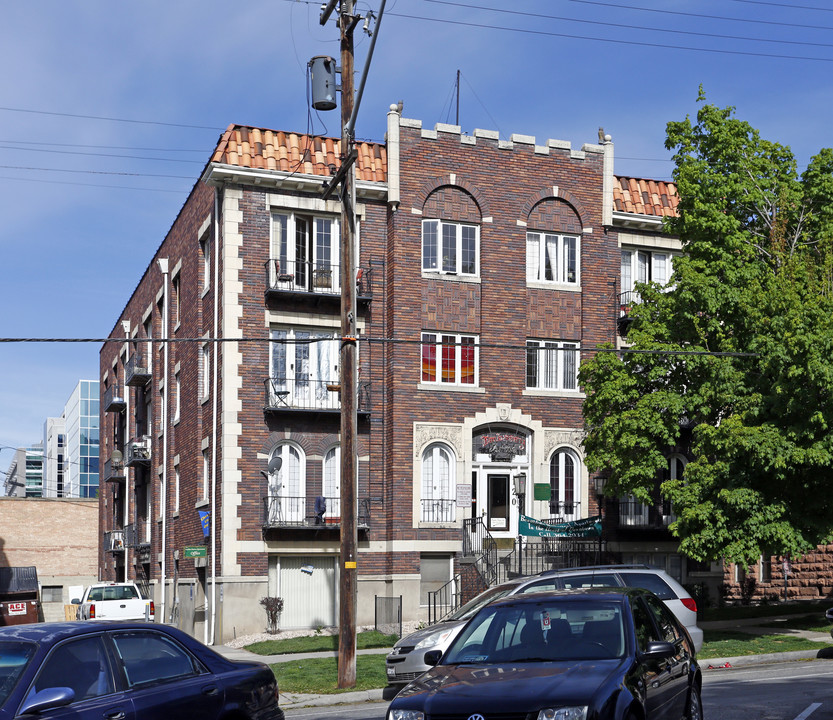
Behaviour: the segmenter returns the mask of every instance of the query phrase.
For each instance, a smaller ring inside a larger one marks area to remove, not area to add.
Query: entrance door
[[[488,474],[487,479],[487,512],[488,530],[493,531],[509,531],[509,515],[510,503],[509,482],[510,478],[508,474]]]

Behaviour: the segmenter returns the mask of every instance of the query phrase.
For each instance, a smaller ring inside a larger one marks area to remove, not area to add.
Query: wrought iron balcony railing
[[[103,538],[103,546],[105,551],[110,552],[110,551],[114,552],[123,551],[125,548],[125,532],[123,529],[105,532]]]
[[[339,380],[315,380],[304,378],[273,377],[265,379],[265,409],[269,411],[298,410],[331,411],[339,411],[341,406]],[[370,412],[370,382],[361,382],[357,389],[357,410],[360,414]]]
[[[339,528],[341,523],[341,503],[339,497],[270,495],[263,498],[264,515],[263,520],[263,528],[282,528],[286,527],[307,528]],[[368,498],[358,498],[357,507],[357,528],[368,528],[370,519],[370,504]],[[318,497],[324,497],[324,511]]]
[[[576,520],[581,518],[581,502],[567,502],[550,500],[550,508],[551,518],[543,521],[549,523],[556,523]]]
[[[123,482],[126,476],[123,461],[116,462],[111,457],[104,461],[101,477],[101,480],[105,482]]]
[[[456,522],[456,501],[448,499],[422,499],[420,520],[421,522],[444,523]]]
[[[147,532],[148,528],[146,522],[142,521],[136,523],[130,524],[125,527],[125,542],[127,547],[141,549],[148,548],[151,542],[147,539],[148,535]]]
[[[152,441],[150,436],[145,435],[131,440],[126,447],[125,465],[129,467],[137,465],[145,465],[150,464],[152,451]]]
[[[142,387],[146,385],[150,380],[152,375],[149,362],[145,358],[143,353],[137,351],[132,354],[125,365],[125,384],[129,386]]]
[[[623,498],[618,500],[619,528],[666,528],[676,519],[669,501],[662,501],[659,507],[651,506],[630,498]]]
[[[102,405],[105,412],[122,412],[126,407],[126,401],[124,392],[122,386],[117,383],[106,388],[102,397]]]
[[[341,293],[339,266],[333,263],[317,261],[283,261],[275,259],[265,262],[266,293],[309,293],[321,295],[337,295]],[[373,295],[371,267],[358,267],[356,274],[356,299],[369,300]]]

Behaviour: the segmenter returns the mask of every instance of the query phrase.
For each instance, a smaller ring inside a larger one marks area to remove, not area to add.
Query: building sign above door
[[[489,454],[493,462],[511,462],[515,456],[522,456],[527,454],[526,446],[527,442],[526,436],[510,431],[491,431],[474,436],[474,448],[475,454]]]

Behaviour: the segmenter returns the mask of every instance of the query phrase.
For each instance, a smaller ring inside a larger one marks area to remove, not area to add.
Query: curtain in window
[[[437,378],[436,357],[436,335],[430,334],[424,334],[422,348],[422,381],[427,382],[436,382]]]
[[[460,341],[460,383],[464,384],[475,385],[475,351],[474,338],[468,337],[463,337]]]
[[[558,236],[550,235],[545,235],[545,242],[546,244],[545,249],[546,253],[545,260],[545,275],[543,279],[550,281],[560,279],[558,276]]]
[[[295,522],[303,520],[305,513],[305,491],[302,473],[302,460],[300,452],[293,446],[284,444],[278,446],[273,452],[272,457],[280,457],[282,462],[279,471],[269,474],[270,518],[271,522]]]
[[[534,233],[527,233],[527,281],[537,281],[539,278],[539,235]]]
[[[442,358],[442,382],[454,383],[456,379],[456,337],[443,335],[442,338],[441,352]]]
[[[629,251],[622,251],[621,256],[621,291],[624,293],[633,291],[632,263],[632,253]]]
[[[325,517],[340,517],[340,447],[330,448],[324,459],[323,478],[323,494],[326,499],[326,508]]]
[[[553,454],[550,463],[550,481],[551,489],[550,510],[552,515],[562,517],[570,518],[578,514],[579,509],[576,498],[578,494],[577,481],[578,476],[577,469],[577,461],[573,453],[568,450],[560,450]]]
[[[564,239],[564,256],[563,260],[564,270],[564,276],[562,280],[569,283],[575,283],[577,280],[577,265],[576,238],[568,237]]]

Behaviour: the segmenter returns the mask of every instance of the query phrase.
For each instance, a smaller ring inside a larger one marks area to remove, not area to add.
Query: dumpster
[[[37,574],[35,565],[27,567],[0,567],[0,625],[5,626],[39,622],[39,607]]]

